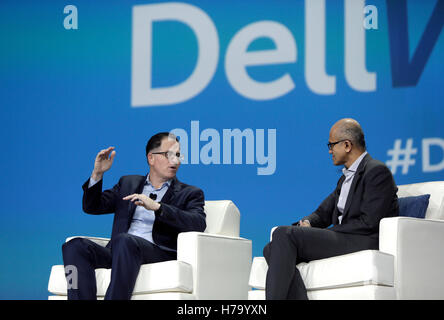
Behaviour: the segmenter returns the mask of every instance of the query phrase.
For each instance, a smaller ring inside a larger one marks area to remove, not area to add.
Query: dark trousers
[[[103,247],[87,239],[81,238],[75,238],[62,245],[63,258],[66,271],[66,266],[75,266],[77,273],[77,288],[68,288],[68,300],[95,300],[97,293],[95,271],[96,268],[112,268],[111,273],[111,280],[105,296],[106,300],[116,299],[121,300],[130,300],[140,268],[142,264],[152,263],[177,259],[176,252],[165,251],[145,239],[132,235],[126,233],[122,233],[113,238],[111,248]]]
[[[277,227],[272,236],[272,241],[264,247],[263,253],[268,265],[268,270],[266,278],[266,300],[283,300],[287,299],[296,300],[308,300],[307,292],[302,278],[296,264],[345,254],[368,249],[378,249],[378,238],[366,236],[341,233],[330,230],[310,227],[288,226]]]

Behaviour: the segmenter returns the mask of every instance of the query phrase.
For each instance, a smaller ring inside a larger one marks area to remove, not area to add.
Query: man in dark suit
[[[204,231],[206,227],[204,208],[204,194],[200,189],[180,182],[175,176],[183,157],[180,153],[180,146],[176,137],[168,132],[162,132],[151,137],[146,146],[146,155],[150,170],[148,175],[144,176],[133,175],[123,176],[113,188],[102,192],[103,173],[110,169],[116,153],[113,146],[100,151],[96,157],[94,169],[90,178],[83,186],[83,210],[90,214],[99,214],[114,213],[114,218],[111,239],[105,248],[87,239],[76,237],[62,246],[64,265],[76,266],[77,271],[77,288],[68,288],[68,299],[96,299],[95,268],[112,268],[110,285],[107,290],[105,299],[130,299],[132,294],[139,270],[142,264],[172,260],[177,258],[177,237],[180,232],[195,231]]]
[[[295,266],[299,263],[311,261],[368,249],[378,249],[379,229],[379,223],[382,218],[398,216],[397,188],[390,170],[381,162],[372,158],[366,151],[364,136],[362,129],[358,122],[352,119],[342,119],[333,125],[330,131],[328,146],[334,165],[344,165],[343,174],[340,178],[335,189],[320,205],[316,211],[290,226],[279,227],[273,232],[272,241],[265,246],[264,255],[269,267],[266,279],[266,299],[308,299],[306,289],[300,274]]]

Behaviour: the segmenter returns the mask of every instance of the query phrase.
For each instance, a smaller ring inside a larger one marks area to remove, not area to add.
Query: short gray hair
[[[357,121],[353,120],[355,121],[347,121],[341,124],[341,125],[338,129],[341,139],[349,139],[354,145],[363,150],[366,150],[366,144],[364,134],[362,129],[360,125]]]

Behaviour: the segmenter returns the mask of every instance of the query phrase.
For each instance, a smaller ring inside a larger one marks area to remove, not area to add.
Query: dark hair
[[[174,139],[178,142],[179,142],[178,138],[173,134],[169,132],[160,132],[151,137],[148,141],[146,145],[146,155],[153,150],[161,146],[162,140],[169,137],[169,138]]]

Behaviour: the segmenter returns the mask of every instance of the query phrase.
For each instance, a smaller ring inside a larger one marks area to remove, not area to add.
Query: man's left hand
[[[146,209],[155,211],[159,209],[161,205],[157,202],[156,202],[147,196],[143,194],[133,194],[127,196],[122,199],[124,200],[128,200],[132,201],[135,205],[142,206]]]

